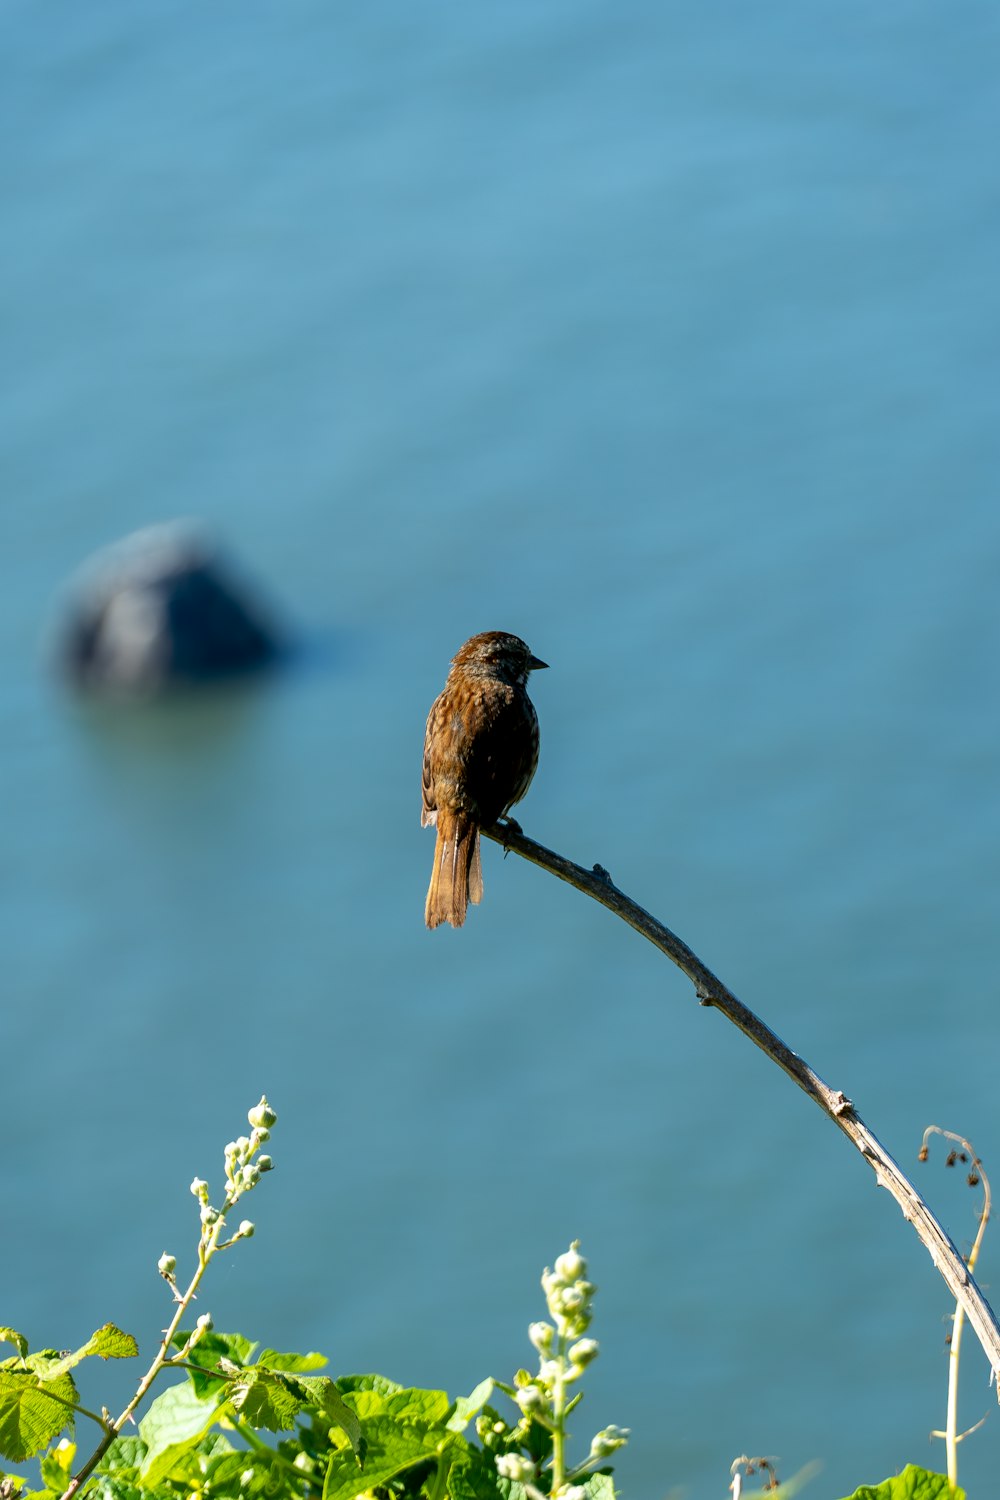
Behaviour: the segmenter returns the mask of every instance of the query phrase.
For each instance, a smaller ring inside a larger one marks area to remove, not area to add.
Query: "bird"
[[[517,635],[495,630],[478,633],[465,642],[453,658],[444,689],[432,704],[427,721],[423,752],[421,825],[437,829],[434,862],[425,908],[425,923],[431,930],[446,921],[456,928],[463,926],[469,902],[480,903],[483,890],[479,829],[493,825],[524,797],[535,773],[539,752],[539,721],[527,692],[528,674],[547,667]]]

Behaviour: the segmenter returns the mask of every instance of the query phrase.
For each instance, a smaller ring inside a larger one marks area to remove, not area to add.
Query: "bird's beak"
[[[534,656],[529,657],[528,668],[531,671],[548,668],[548,664]]]

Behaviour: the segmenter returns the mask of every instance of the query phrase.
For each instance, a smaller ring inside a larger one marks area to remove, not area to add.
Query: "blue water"
[[[918,1180],[961,1244],[974,1233],[977,1197],[914,1159],[925,1123],[961,1129],[1000,1178],[997,977],[1000,222],[996,10],[972,3],[875,11],[862,4],[375,6],[108,3],[58,7],[8,0],[3,21],[2,630],[4,1080],[0,1318],[43,1346],[69,1347],[112,1318],[152,1349],[167,1306],[154,1264],[164,1248],[191,1266],[194,1174],[219,1184],[223,1148],[263,1089],[278,1109],[274,1171],[251,1201],[259,1234],[215,1270],[198,1307],[275,1347],[324,1349],[335,1372],[366,1369],[459,1392],[530,1360],[525,1325],[543,1312],[537,1274],[577,1235],[592,1259],[601,1352],[577,1426],[580,1444],[609,1420],[634,1429],[617,1471],[627,1500],[725,1495],[730,1460],[743,1451],[778,1454],[783,1477],[816,1457],[825,1467],[808,1492],[830,1500],[911,1460],[942,1465],[947,1294],[912,1232],[837,1131],[625,926],[536,869],[486,849],[486,899],[460,934],[421,927],[432,840],[418,828],[422,721],[456,647],[480,628],[515,629],[554,669],[535,680],[543,761],[520,816],[527,833],[614,878],[677,931],[858,1109]],[[72,704],[49,669],[59,590],[85,555],[135,527],[181,514],[205,520],[309,648],[297,670],[257,689],[132,713]],[[974,1498],[992,1493],[1000,1432],[984,1359],[967,1341],[962,1419],[990,1418],[963,1449],[960,1476]],[[93,1403],[124,1401],[125,1376],[109,1366],[87,1387]],[[982,1281],[997,1279],[996,1240],[984,1250]]]

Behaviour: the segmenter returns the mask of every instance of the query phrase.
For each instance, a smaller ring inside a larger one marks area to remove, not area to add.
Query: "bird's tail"
[[[479,830],[475,823],[439,812],[437,818],[437,833],[434,863],[425,908],[425,920],[428,928],[434,928],[444,921],[457,928],[464,924],[469,901],[477,904],[481,901],[483,889]]]

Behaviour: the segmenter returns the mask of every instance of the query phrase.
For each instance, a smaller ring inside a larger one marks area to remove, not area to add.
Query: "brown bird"
[[[548,666],[533,655],[523,640],[507,632],[489,631],[475,635],[463,645],[453,659],[444,689],[432,706],[427,721],[423,757],[421,826],[434,825],[437,831],[434,863],[425,909],[425,924],[431,929],[446,921],[459,928],[464,922],[469,901],[479,904],[483,892],[479,828],[492,825],[526,794],[538,764],[539,722],[526,690],[529,672]]]

